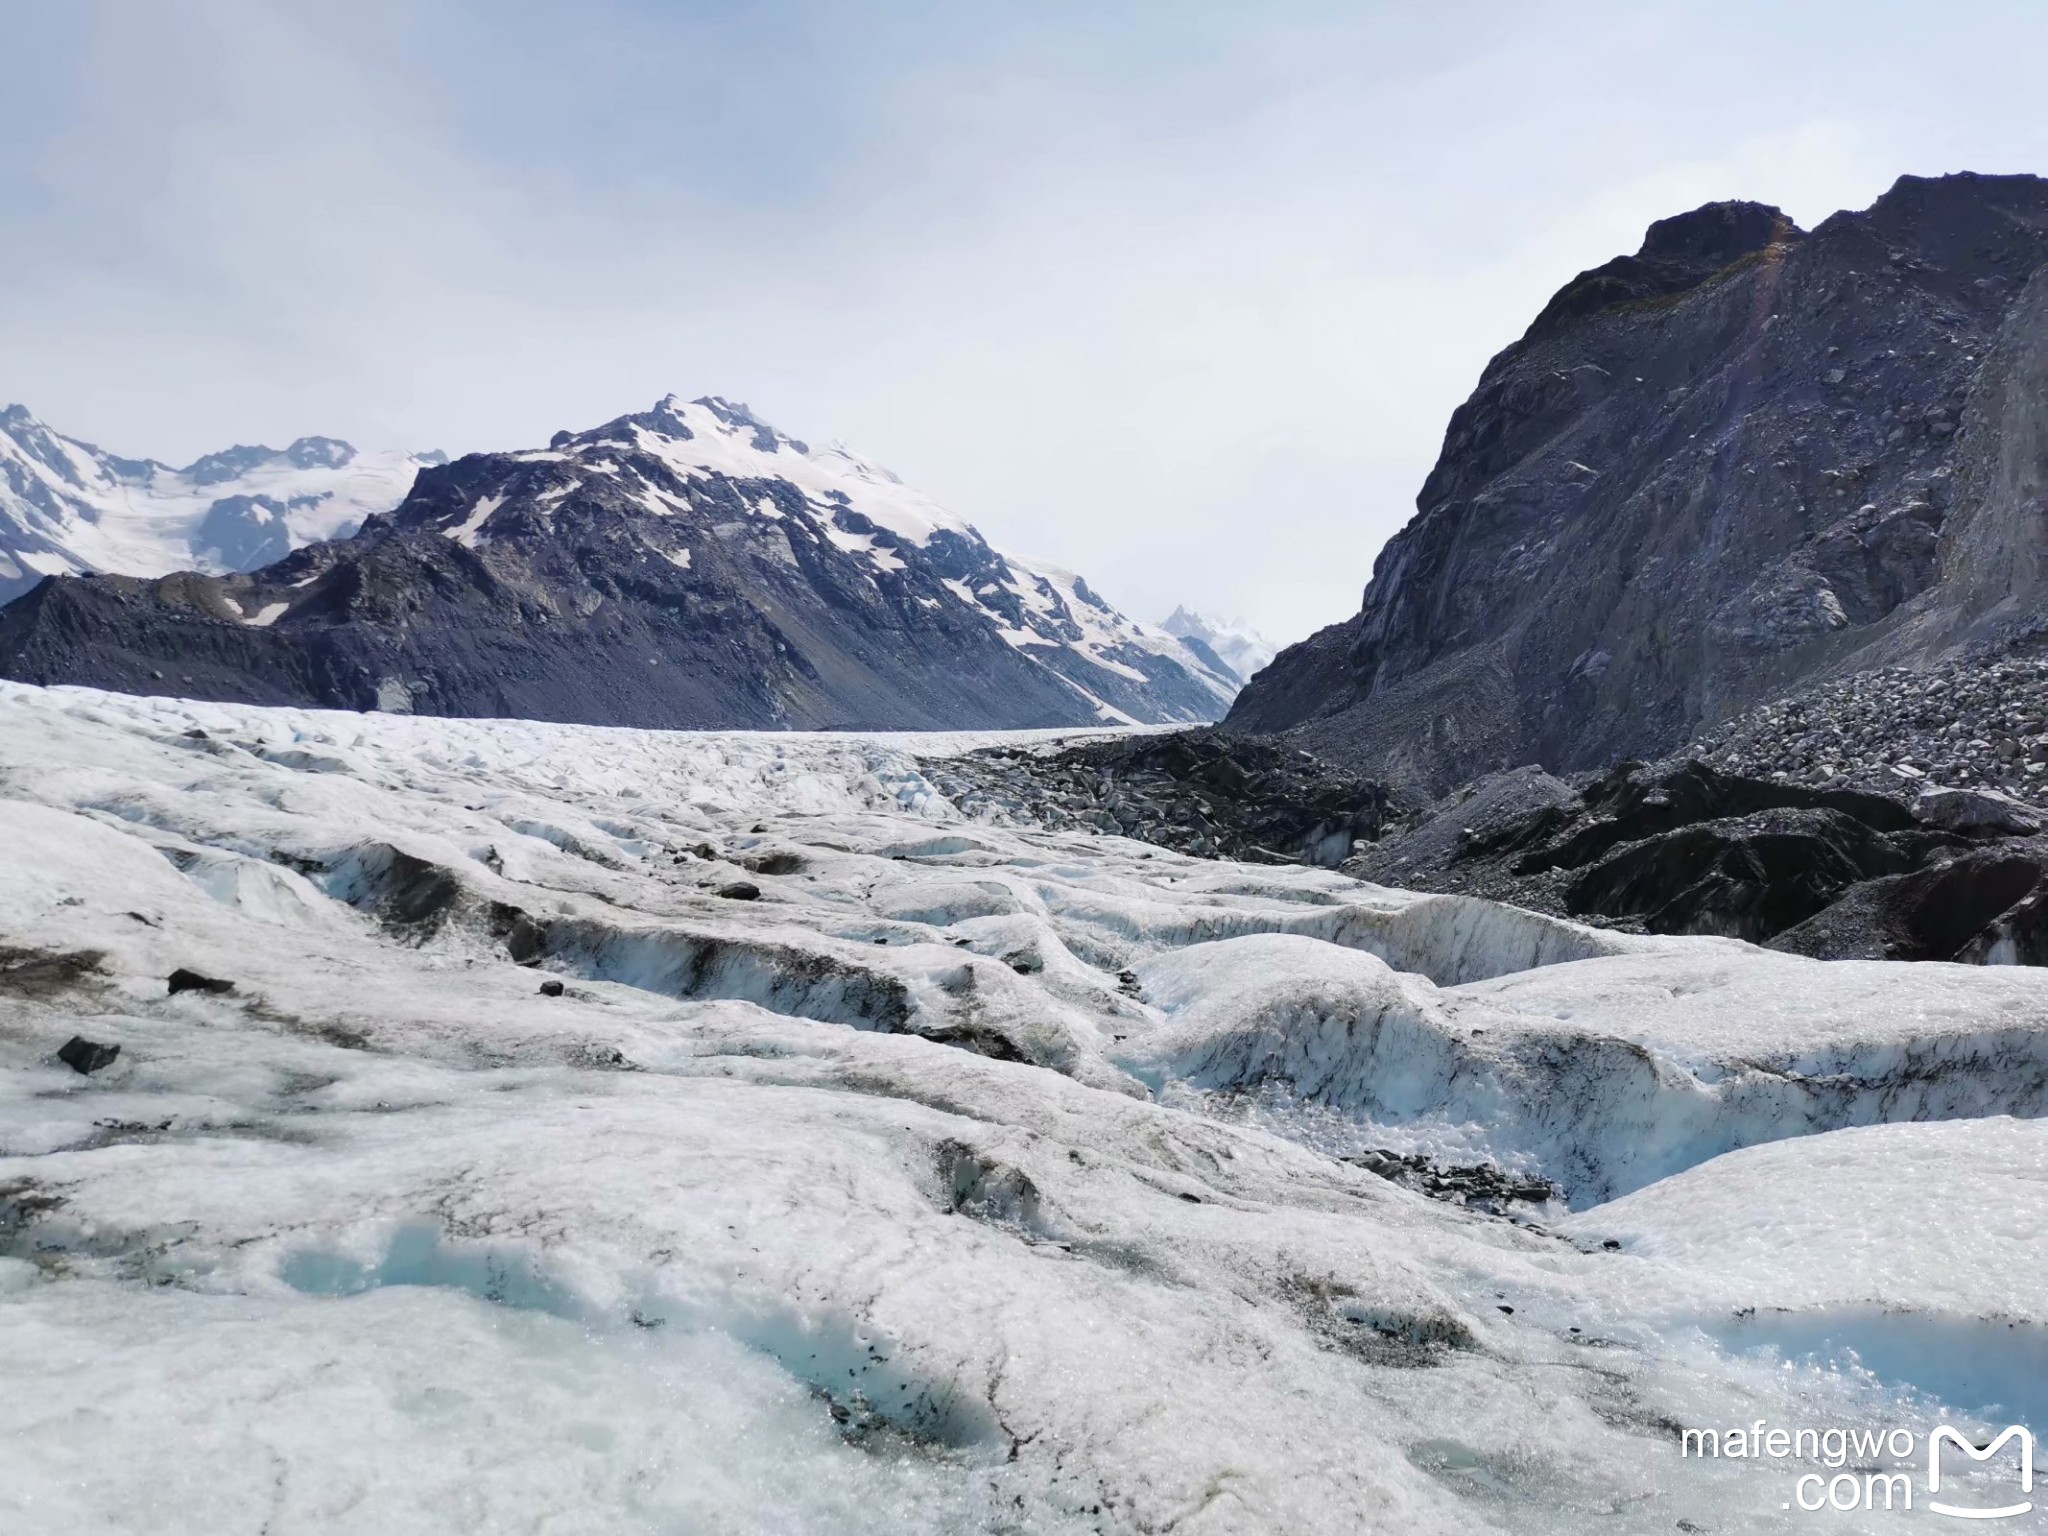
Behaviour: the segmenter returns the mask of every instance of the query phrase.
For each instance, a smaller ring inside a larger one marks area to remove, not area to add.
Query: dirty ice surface
[[[1683,1429],[2048,1425],[2048,1287],[2038,1257],[2048,1189],[2048,971],[1812,962],[1724,941],[1615,936],[1463,897],[1406,895],[1319,870],[1203,862],[1130,841],[957,815],[918,767],[977,738],[661,733],[196,704],[0,683],[0,1529],[12,1532],[1459,1532],[1884,1531],[1926,1516],[1793,1508],[1794,1463],[1681,1456]],[[1995,1502],[2003,1471],[1945,1476],[1942,1496]],[[87,1075],[58,1056],[74,1035],[120,1052]],[[1517,1194],[1450,1199],[1469,1174]]]

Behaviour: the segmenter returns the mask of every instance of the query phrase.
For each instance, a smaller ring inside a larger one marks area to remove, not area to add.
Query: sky
[[[1141,620],[1189,603],[1290,641],[1355,612],[1379,546],[1408,519],[1449,417],[1487,362],[1572,274],[1636,247],[1648,222],[1720,197],[1775,202],[1809,228],[1835,209],[1865,207],[1902,173],[2048,171],[2048,116],[2037,108],[2048,6],[2025,3],[1433,3],[805,0],[350,0],[1,0],[0,397],[117,453],[181,464],[224,445],[326,433],[370,446],[463,451],[534,446],[676,393],[726,395],[799,438],[844,441],[972,519],[996,545],[1069,567]]]

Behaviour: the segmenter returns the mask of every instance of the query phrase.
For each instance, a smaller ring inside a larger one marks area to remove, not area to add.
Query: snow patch
[[[491,515],[504,505],[506,498],[505,494],[496,494],[481,498],[460,524],[444,527],[441,531],[443,535],[466,547],[474,548],[482,528]]]

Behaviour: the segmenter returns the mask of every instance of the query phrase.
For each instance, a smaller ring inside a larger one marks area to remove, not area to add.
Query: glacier
[[[1755,1422],[1992,1426],[2039,1406],[2048,1300],[2035,1257],[2047,1164],[2048,976],[2037,969],[1812,961],[1726,940],[1619,935],[1466,897],[1402,893],[1319,868],[1210,862],[1112,836],[1048,829],[997,803],[963,815],[925,776],[928,764],[1020,734],[689,733],[262,708],[0,683],[0,1517],[20,1531],[1576,1532],[1862,1530],[1890,1517],[1796,1510],[1786,1468],[1680,1455],[1679,1429]],[[1388,1153],[1504,1172],[1541,1193],[1503,1209],[1426,1196],[1373,1170]],[[89,1074],[58,1058],[74,1035],[120,1051]]]

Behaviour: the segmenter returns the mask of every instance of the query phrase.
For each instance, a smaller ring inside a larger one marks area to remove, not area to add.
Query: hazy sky
[[[1155,619],[1180,601],[1246,616],[1280,640],[1353,612],[1379,544],[1407,518],[1450,411],[1563,280],[1637,244],[1648,221],[1718,197],[1772,200],[1809,226],[1839,206],[1864,207],[1901,172],[2048,170],[2048,116],[2039,109],[2048,6],[2024,4],[1646,4],[1023,3],[400,0],[0,0],[0,395],[103,447],[180,463],[221,445],[323,432],[373,446],[526,447],[677,393],[729,395],[799,437],[841,438],[972,517],[996,543],[1077,568],[1130,613]]]

